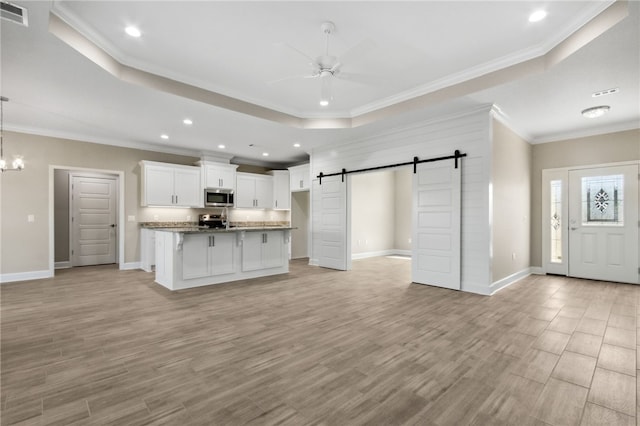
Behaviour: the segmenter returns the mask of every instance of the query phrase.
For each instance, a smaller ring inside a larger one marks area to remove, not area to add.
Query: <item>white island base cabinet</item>
[[[219,232],[204,232],[188,233],[170,230],[156,232],[156,282],[171,290],[176,290],[287,273],[289,272],[287,249],[290,238],[290,229],[283,230],[235,230]]]

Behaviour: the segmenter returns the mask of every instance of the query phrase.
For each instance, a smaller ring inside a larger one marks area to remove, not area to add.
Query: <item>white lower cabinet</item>
[[[147,272],[152,272],[154,267],[156,263],[155,256],[155,230],[147,228],[142,228],[140,231],[140,249],[141,269]]]
[[[212,234],[202,233],[204,234],[185,234],[183,244],[182,279],[190,279],[234,273],[235,271],[234,256],[234,246],[236,239],[235,234],[226,234],[222,233]]]
[[[242,271],[250,271],[262,269],[281,267],[286,260],[286,256],[283,256],[285,247],[283,239],[283,233],[280,231],[268,231],[264,232],[254,232],[246,233],[243,240],[242,253]]]
[[[177,290],[288,273],[289,267],[287,248],[290,240],[290,229],[244,230],[233,230],[217,232],[183,232],[164,229],[155,230],[156,266],[156,282],[170,290]]]

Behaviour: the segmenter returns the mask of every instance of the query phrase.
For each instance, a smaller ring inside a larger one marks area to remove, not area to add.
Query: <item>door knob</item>
[[[111,224],[110,227],[114,228],[117,226],[115,224]]]

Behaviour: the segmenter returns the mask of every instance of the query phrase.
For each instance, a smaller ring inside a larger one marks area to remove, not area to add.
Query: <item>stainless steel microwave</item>
[[[233,190],[229,189],[219,188],[206,188],[204,192],[204,203],[205,207],[233,207],[234,203],[234,195]]]

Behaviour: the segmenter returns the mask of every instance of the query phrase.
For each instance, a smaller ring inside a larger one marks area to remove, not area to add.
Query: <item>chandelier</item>
[[[4,135],[3,118],[3,110],[4,102],[8,102],[10,100],[4,96],[0,96],[0,168],[1,172],[12,171],[21,171],[24,167],[23,157],[15,155],[12,163],[12,167],[10,168],[7,167],[7,163],[4,157],[4,143],[3,139]]]

